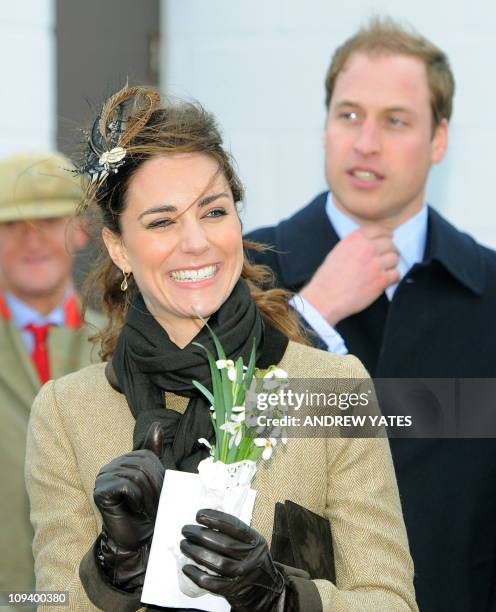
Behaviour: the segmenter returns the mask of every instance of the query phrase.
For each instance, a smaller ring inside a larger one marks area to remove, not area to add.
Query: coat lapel
[[[56,379],[83,368],[92,363],[97,363],[101,361],[99,354],[99,345],[90,342],[89,338],[105,325],[105,318],[100,314],[88,308],[85,313],[85,322],[81,327],[73,328],[65,326],[50,328],[48,340],[48,347],[50,358],[50,372],[51,378]]]
[[[329,220],[326,210],[327,191],[316,197],[310,204],[290,218],[280,223],[276,228],[276,243],[278,251],[279,269],[281,273],[282,284],[293,291],[297,291],[308,282],[316,270],[324,260],[331,249],[338,243],[339,239]]]
[[[40,387],[40,383],[36,372],[18,331],[11,322],[0,318],[0,345],[2,349],[0,353],[0,379],[1,383],[11,390],[29,410],[33,399]]]
[[[66,327],[55,327],[49,330],[48,347],[50,363],[50,378],[57,379],[67,374],[78,370],[93,362],[99,361],[96,348],[88,341],[89,332],[87,328],[84,326],[78,329],[73,329]]]

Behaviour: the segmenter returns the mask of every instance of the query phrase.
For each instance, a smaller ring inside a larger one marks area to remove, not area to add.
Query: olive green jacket
[[[276,502],[290,500],[330,520],[332,530],[336,575],[336,581],[316,580],[311,586],[320,598],[319,607],[325,612],[395,612],[417,610],[413,584],[413,571],[388,442],[385,438],[289,438],[287,446],[276,447],[272,458],[259,466],[252,485],[257,491],[252,524],[270,543]],[[98,610],[88,598],[79,578],[79,565],[101,530],[101,517],[93,501],[94,481],[101,467],[117,457],[131,450],[134,420],[124,396],[113,389],[106,379],[102,363],[44,385],[33,406],[28,436],[26,467],[26,481],[31,503],[31,519],[35,528],[34,549],[37,588],[70,591],[69,611]],[[352,356],[342,357],[290,342],[280,365],[293,378],[362,379],[368,375],[358,360]],[[167,407],[183,412],[188,399],[166,394]],[[129,610],[127,598],[115,590],[115,601],[104,610]],[[329,380],[329,392],[337,384]]]
[[[37,373],[19,332],[12,322],[0,317],[0,429],[2,433],[0,448],[0,480],[1,486],[0,509],[0,591],[31,589],[34,584],[32,545],[32,530],[29,518],[29,505],[24,483],[25,442],[28,422],[32,403],[41,386]],[[57,378],[98,361],[97,351],[88,340],[88,336],[95,333],[96,325],[101,325],[103,319],[96,312],[88,312],[86,318],[93,323],[77,329],[62,327],[51,327],[48,334],[48,346],[51,376]]]

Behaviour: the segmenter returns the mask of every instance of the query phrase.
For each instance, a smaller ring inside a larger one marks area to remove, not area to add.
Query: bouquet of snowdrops
[[[285,443],[280,431],[266,437],[257,437],[257,432],[264,431],[266,427],[256,428],[256,393],[257,385],[263,389],[274,388],[287,382],[287,373],[273,365],[265,370],[256,369],[256,342],[254,338],[248,366],[244,365],[242,356],[235,361],[228,359],[220,341],[210,329],[216,348],[217,358],[203,345],[194,343],[205,351],[210,365],[213,393],[196,380],[192,382],[211,404],[211,417],[215,434],[215,442],[213,446],[203,437],[199,441],[210,448],[210,457],[200,462],[198,469],[201,487],[201,508],[213,508],[236,516],[247,523],[251,521],[256,492],[250,486],[255,475],[257,461],[269,459],[279,437]],[[177,559],[179,584],[182,592],[189,597],[198,597],[207,593],[185,576],[181,570],[184,564],[193,562],[180,554]]]
[[[227,358],[221,343],[215,334],[210,330],[216,347],[217,358],[205,347],[198,343],[194,343],[205,351],[210,365],[213,393],[197,381],[192,381],[194,385],[209,401],[216,441],[213,447],[203,437],[199,441],[209,447],[213,461],[225,464],[233,464],[244,461],[256,462],[261,458],[265,460],[269,459],[278,440],[287,443],[280,430],[273,430],[273,435],[265,437],[256,437],[257,432],[266,431],[266,427],[257,427],[257,409],[256,400],[257,390],[261,388],[274,390],[278,387],[286,385],[288,376],[286,372],[274,365],[265,370],[258,369],[255,363],[256,357],[255,338],[248,365],[244,364],[241,355],[235,362]],[[284,410],[284,406],[274,407],[275,415]]]

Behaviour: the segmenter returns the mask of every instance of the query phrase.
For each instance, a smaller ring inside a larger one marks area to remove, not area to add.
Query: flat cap
[[[79,180],[70,172],[74,167],[70,160],[61,154],[54,152],[19,154],[0,159],[0,222],[61,217],[69,216],[74,213],[83,196]]]

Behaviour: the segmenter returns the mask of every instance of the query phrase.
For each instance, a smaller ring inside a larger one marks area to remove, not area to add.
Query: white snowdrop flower
[[[232,422],[233,421],[237,423],[240,423],[245,421],[245,413],[243,412],[241,413],[231,415]]]
[[[220,426],[220,430],[221,429],[226,432],[231,436],[229,440],[229,450],[234,446],[238,447],[241,442],[242,436],[242,430],[243,420],[239,421],[240,422],[232,420]]]
[[[230,368],[234,367],[234,363],[232,360],[226,359],[228,360],[220,359],[216,361],[216,365],[218,369]]]
[[[210,449],[212,449],[212,446],[208,440],[204,438],[199,438],[198,441],[201,444],[205,446]]]
[[[277,439],[273,438],[255,438],[254,441],[255,445],[259,447],[265,447],[262,454],[262,458],[267,461],[271,456],[274,448],[277,443]]]

